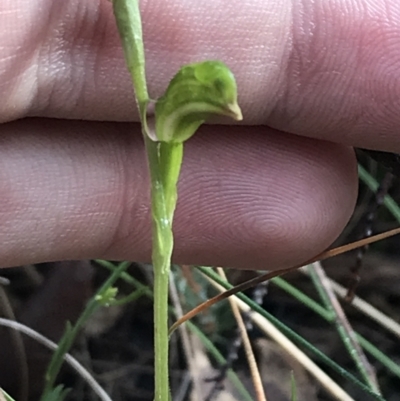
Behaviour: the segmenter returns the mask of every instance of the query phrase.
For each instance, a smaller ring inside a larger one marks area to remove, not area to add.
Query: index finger
[[[397,44],[400,37],[400,6],[396,0],[376,0],[372,2],[357,2],[353,0],[336,0],[252,1],[251,6],[238,1],[219,1],[207,0],[193,4],[172,0],[168,2],[142,1],[148,76],[152,97],[160,95],[179,66],[187,62],[208,59],[220,59],[226,62],[236,75],[245,122],[249,124],[265,124],[283,131],[344,143],[349,145],[383,150],[400,151],[399,127],[400,55]],[[56,2],[45,0],[31,2],[19,0],[14,7],[1,14],[0,26],[4,27],[0,33],[2,47],[0,51],[2,89],[8,101],[0,107],[2,121],[27,115],[116,121],[137,119],[130,80],[125,67],[110,3],[106,1]]]

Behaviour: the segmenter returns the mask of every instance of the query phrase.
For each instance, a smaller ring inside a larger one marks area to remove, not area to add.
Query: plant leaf
[[[67,395],[70,390],[71,389],[67,389],[62,385],[58,385],[48,393],[47,394],[43,396],[42,401],[63,401]]]

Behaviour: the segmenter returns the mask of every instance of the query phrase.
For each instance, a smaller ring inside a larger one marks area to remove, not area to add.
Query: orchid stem
[[[121,38],[128,68],[132,79],[142,124],[142,129],[149,166],[151,185],[151,193],[153,242],[152,247],[152,260],[154,271],[154,324],[155,358],[155,401],[166,401],[169,397],[168,352],[168,289],[171,258],[173,247],[172,221],[176,202],[176,183],[178,179],[182,155],[183,144],[177,147],[172,145],[151,141],[145,131],[146,107],[149,100],[145,72],[145,62],[141,18],[138,0],[113,0],[113,6],[118,28]],[[169,176],[171,169],[176,177],[172,185]],[[165,170],[166,165],[171,167]]]

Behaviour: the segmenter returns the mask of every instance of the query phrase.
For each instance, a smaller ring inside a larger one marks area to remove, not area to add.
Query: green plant
[[[183,143],[193,135],[200,125],[212,115],[224,115],[240,120],[242,116],[237,101],[237,91],[234,77],[226,65],[219,61],[207,61],[183,66],[171,81],[164,95],[156,101],[152,101],[148,95],[145,73],[145,62],[140,13],[138,0],[113,0],[113,8],[122,42],[126,60],[131,75],[136,96],[149,165],[151,184],[152,223],[153,229],[152,261],[154,270],[155,371],[155,400],[160,401],[169,399],[168,366],[168,284],[173,246],[172,224],[177,198],[177,187],[183,155]],[[154,108],[154,116],[150,116],[148,111]],[[150,124],[150,118],[155,121]]]
[[[112,287],[116,281],[120,278],[121,274],[127,269],[130,264],[129,262],[122,262],[113,272],[97,292],[89,301],[76,323],[72,326],[68,323],[63,336],[58,345],[58,347],[51,360],[45,376],[45,386],[41,397],[41,401],[57,400],[61,400],[67,395],[62,386],[54,386],[57,376],[61,368],[65,355],[71,347],[76,337],[83,326],[96,310],[102,306],[109,306],[114,303],[119,303],[122,301],[115,301],[116,290]],[[143,290],[139,290],[134,294],[141,294]],[[129,300],[133,297],[130,295]]]
[[[131,74],[137,100],[149,165],[151,189],[153,236],[154,299],[155,333],[155,384],[157,401],[169,399],[168,368],[168,284],[173,243],[172,223],[177,199],[177,184],[183,157],[183,145],[206,119],[215,114],[231,117],[238,120],[242,118],[236,99],[236,85],[233,75],[225,65],[219,61],[207,61],[184,66],[171,81],[164,95],[156,101],[150,99],[147,91],[142,33],[138,0],[112,0],[118,27],[122,41],[128,68]],[[75,326],[68,328],[49,369],[46,388],[42,400],[59,399],[64,393],[62,387],[53,388],[56,375],[60,368],[63,356],[70,347],[79,329],[90,314],[99,306],[115,304],[115,291],[111,284],[120,276],[129,279],[121,265],[88,305],[84,313]],[[323,307],[315,302],[307,301],[314,309],[328,320],[334,319],[328,304]],[[292,399],[296,399],[296,386],[293,378],[292,387]],[[334,366],[316,351],[315,353],[330,366]],[[345,377],[358,383],[352,376],[342,371]],[[301,344],[301,339],[292,334]],[[375,399],[381,399],[379,395],[375,394]],[[130,300],[140,293],[134,293]],[[275,274],[263,277],[271,278]],[[368,389],[372,394],[375,389]],[[269,315],[269,320],[275,320]],[[366,387],[358,384],[367,391]]]

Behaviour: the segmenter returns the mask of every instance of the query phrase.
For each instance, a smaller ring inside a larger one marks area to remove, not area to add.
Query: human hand
[[[190,4],[176,0],[167,2],[142,1],[148,76],[151,94],[155,97],[161,94],[172,76],[183,63],[208,59],[221,59],[229,65],[237,77],[240,103],[247,126],[207,126],[200,130],[186,145],[175,227],[176,236],[175,261],[263,269],[281,268],[306,260],[328,247],[344,227],[354,207],[357,186],[356,163],[351,146],[400,152],[399,67],[400,7],[396,1],[375,0],[363,5],[351,0],[290,1],[216,2],[211,0]],[[139,125],[130,121],[137,119],[129,75],[126,70],[110,4],[106,0],[35,1],[19,0],[3,4],[0,13],[0,85],[3,100],[1,104],[0,181],[0,266],[9,266],[50,260],[96,258],[149,260],[151,243],[147,170]]]

